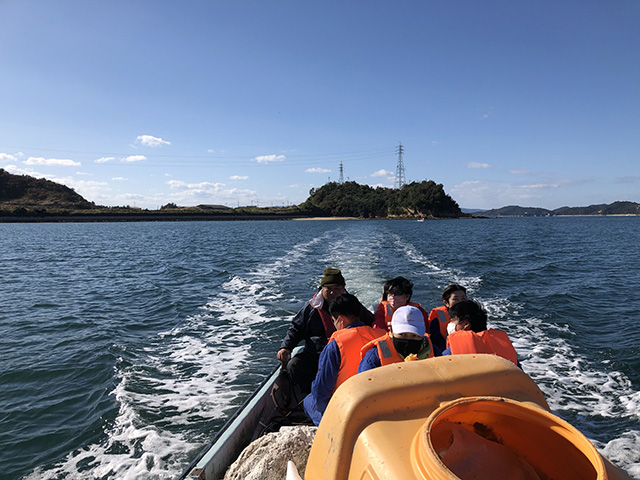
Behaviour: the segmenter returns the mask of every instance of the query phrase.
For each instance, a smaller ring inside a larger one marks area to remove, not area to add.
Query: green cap
[[[320,286],[322,287],[330,285],[341,285],[345,287],[346,283],[342,275],[340,270],[336,268],[326,268],[323,273],[324,275],[320,282]]]

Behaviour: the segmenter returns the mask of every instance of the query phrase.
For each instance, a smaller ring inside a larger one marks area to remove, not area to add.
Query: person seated
[[[409,280],[400,276],[384,282],[382,299],[377,308],[375,314],[374,326],[389,331],[392,317],[394,312],[400,307],[410,305],[419,309],[423,313],[426,332],[429,333],[428,313],[421,307],[419,303],[411,302],[411,298],[413,291],[413,283]]]
[[[336,297],[330,306],[329,311],[335,325],[336,330],[331,336],[327,345],[320,354],[318,372],[311,386],[311,393],[305,397],[303,404],[305,412],[315,425],[318,425],[333,393],[349,378],[356,374],[360,359],[360,353],[362,346],[379,337],[384,335],[386,331],[367,326],[360,320],[361,304],[355,296],[346,293]]]
[[[442,298],[444,305],[440,307],[433,308],[430,313],[428,319],[430,327],[429,333],[436,352],[439,355],[446,347],[446,340],[448,333],[447,329],[450,321],[450,317],[448,312],[450,308],[458,302],[467,298],[466,293],[466,288],[457,284],[450,284],[443,290]]]
[[[452,324],[454,328],[447,338],[447,348],[443,351],[443,355],[485,353],[498,355],[510,361],[520,367],[516,352],[506,332],[496,329],[487,329],[487,314],[479,303],[472,300],[463,300],[452,306],[449,310]]]
[[[414,306],[401,306],[393,313],[391,324],[391,331],[386,333],[383,337],[375,339],[362,347],[361,352],[362,359],[358,367],[358,373],[385,365],[406,361],[430,358],[434,356],[433,349],[429,336],[425,331],[424,318],[422,312]]]
[[[316,293],[294,317],[278,352],[277,357],[281,362],[291,380],[304,396],[310,392],[311,385],[318,369],[318,361],[320,353],[335,330],[329,311],[329,305],[337,296],[346,293],[346,282],[340,270],[336,268],[328,268],[324,270],[319,289]],[[373,314],[358,302],[360,306],[359,317],[362,322],[367,325],[372,325],[374,318]],[[303,339],[305,348],[303,352],[291,359],[291,352]]]

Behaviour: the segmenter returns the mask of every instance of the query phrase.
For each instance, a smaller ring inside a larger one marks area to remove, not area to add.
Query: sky
[[[272,206],[298,204],[328,181],[339,181],[342,163],[343,179],[373,186],[394,187],[400,143],[406,182],[434,180],[463,208],[486,209],[514,205],[549,208],[640,200],[640,0],[468,0],[324,1],[262,0],[172,1],[0,0],[0,169],[64,183],[95,204],[156,209],[170,202],[182,206],[208,204]]]

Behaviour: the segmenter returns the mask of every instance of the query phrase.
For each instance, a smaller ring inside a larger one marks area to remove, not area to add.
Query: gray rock
[[[230,466],[225,475],[224,480],[282,480],[286,479],[287,461],[290,460],[294,462],[301,477],[303,477],[310,450],[317,428],[309,426],[296,426],[292,427],[282,427],[279,432],[270,433],[256,440],[246,447],[237,460]]]

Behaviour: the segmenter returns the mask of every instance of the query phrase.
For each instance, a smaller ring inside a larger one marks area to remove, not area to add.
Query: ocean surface
[[[286,221],[55,224],[0,224],[0,479],[174,479],[276,365],[275,354],[293,316],[314,292],[325,266],[341,267],[349,290],[373,310],[385,280],[402,274],[414,282],[414,299],[428,309],[439,305],[442,288],[453,281],[468,286],[468,295],[482,302],[489,312],[490,326],[506,330],[513,340],[524,369],[541,387],[553,412],[577,427],[612,461],[640,479],[640,217],[556,217],[425,221]]]

